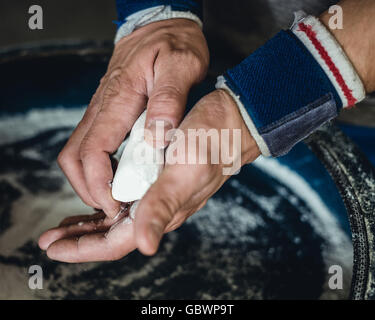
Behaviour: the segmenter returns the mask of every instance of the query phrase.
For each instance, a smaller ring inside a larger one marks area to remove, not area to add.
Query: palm
[[[128,254],[136,248],[134,237],[134,229],[133,224],[123,224],[124,217],[119,217],[116,221],[106,217],[102,211],[89,216],[85,215],[69,217],[63,220],[58,227],[50,229],[42,234],[39,240],[39,244],[42,249],[47,250],[47,254],[51,259],[76,263],[81,262],[114,260],[118,259]]]

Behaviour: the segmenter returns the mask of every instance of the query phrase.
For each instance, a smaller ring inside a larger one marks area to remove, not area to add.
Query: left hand
[[[175,230],[189,217],[204,206],[207,201],[224,183],[231,176],[223,174],[223,169],[229,166],[221,160],[216,164],[209,163],[210,155],[214,152],[221,151],[223,145],[220,133],[222,129],[240,129],[241,137],[241,147],[233,149],[233,134],[228,141],[227,149],[234,152],[229,156],[239,158],[241,165],[254,161],[260,154],[259,148],[252,137],[243,120],[234,101],[226,91],[216,90],[200,100],[182,122],[179,128],[184,134],[184,138],[172,141],[166,153],[167,163],[162,173],[158,179],[151,187],[138,205],[134,222],[130,224],[117,223],[100,212],[93,216],[78,216],[65,219],[59,227],[51,229],[42,234],[39,240],[40,249],[47,250],[47,254],[51,259],[68,262],[80,262],[114,260],[121,258],[137,248],[146,255],[155,255],[163,234]],[[216,129],[220,137],[220,143],[213,143],[211,138],[207,144],[207,150],[202,150],[207,154],[208,163],[202,165],[197,161],[193,164],[186,163],[172,164],[168,163],[168,159],[179,146],[185,148],[185,161],[188,156],[195,158],[191,151],[187,149],[188,129],[202,129],[207,130]],[[114,223],[118,224],[110,228]]]

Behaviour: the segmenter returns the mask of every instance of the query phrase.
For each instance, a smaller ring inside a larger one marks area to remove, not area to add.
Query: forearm
[[[320,19],[332,33],[345,51],[363,82],[367,93],[375,91],[375,18],[375,1],[371,0],[344,0],[339,3],[343,10],[343,29],[330,29],[329,22],[332,15],[327,11],[322,14]]]

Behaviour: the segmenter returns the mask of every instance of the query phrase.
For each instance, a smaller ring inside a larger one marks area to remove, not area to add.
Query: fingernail
[[[157,119],[153,119],[147,124],[145,132],[145,141],[156,148],[165,148],[168,144],[169,141],[167,141],[166,136],[168,131],[173,129],[174,127],[172,123],[170,121],[166,120]]]
[[[128,207],[126,203],[121,203],[120,208],[120,209],[116,215],[111,219],[116,220],[127,210]]]
[[[120,208],[120,211],[111,219],[113,220],[117,220],[120,216],[122,214],[122,210]]]

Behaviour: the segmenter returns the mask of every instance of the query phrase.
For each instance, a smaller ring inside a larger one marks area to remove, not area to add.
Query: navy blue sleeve
[[[195,14],[202,20],[202,4],[203,0],[116,0],[116,3],[118,15],[118,23],[119,25],[123,24],[128,16],[141,10],[162,5],[170,5],[174,11],[189,11]]]

